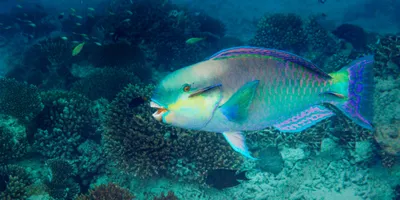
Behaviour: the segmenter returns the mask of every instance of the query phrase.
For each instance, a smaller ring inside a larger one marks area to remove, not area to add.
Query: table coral
[[[29,122],[33,118],[40,113],[43,108],[39,91],[35,86],[24,83],[19,82],[13,79],[0,78],[0,114],[4,114],[13,116],[25,123]]]

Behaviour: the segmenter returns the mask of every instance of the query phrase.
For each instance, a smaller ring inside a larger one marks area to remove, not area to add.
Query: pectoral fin
[[[258,159],[253,157],[252,157],[249,152],[245,143],[245,138],[242,134],[241,132],[224,132],[223,134],[225,138],[234,150],[240,153],[244,156],[251,159],[256,160]]]
[[[248,114],[248,109],[254,97],[257,87],[259,83],[259,80],[256,80],[249,82],[244,85],[235,93],[234,93],[226,103],[220,107],[222,113],[226,116],[228,120],[239,123],[246,119]]]

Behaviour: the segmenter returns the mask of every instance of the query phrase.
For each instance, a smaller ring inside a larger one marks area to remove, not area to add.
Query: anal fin
[[[230,145],[234,150],[240,153],[244,156],[251,159],[256,160],[258,160],[257,159],[251,156],[249,152],[245,143],[245,138],[242,134],[242,132],[223,132],[223,135]]]
[[[278,124],[273,125],[275,128],[282,132],[300,132],[312,126],[321,121],[334,115],[335,115],[332,111],[322,106],[318,105],[317,106],[313,106],[305,110],[286,120]]]

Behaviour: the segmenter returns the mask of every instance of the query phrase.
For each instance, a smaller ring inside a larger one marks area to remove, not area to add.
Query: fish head
[[[207,72],[198,73],[199,71],[190,66],[173,72],[166,76],[157,86],[153,93],[150,106],[158,110],[152,116],[157,120],[170,125],[188,129],[198,130],[207,125],[214,113],[222,98],[221,84],[217,80],[215,76],[211,71]]]

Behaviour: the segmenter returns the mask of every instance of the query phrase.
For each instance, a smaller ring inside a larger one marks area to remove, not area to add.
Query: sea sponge
[[[13,79],[4,78],[0,78],[0,114],[4,114],[9,115],[15,117],[25,123],[29,122],[33,118],[40,113],[44,106],[42,105],[40,94],[38,90],[35,86],[24,83],[19,82]]]

